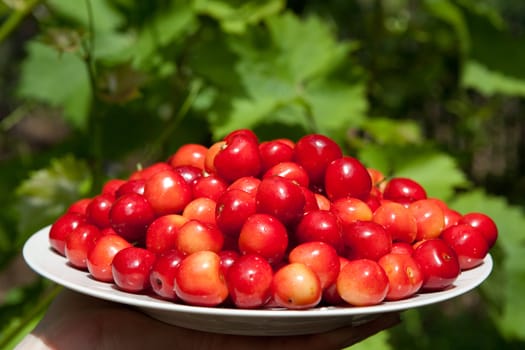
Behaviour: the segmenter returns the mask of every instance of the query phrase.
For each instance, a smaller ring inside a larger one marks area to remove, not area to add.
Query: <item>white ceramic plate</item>
[[[261,310],[245,310],[230,308],[220,308],[188,306],[158,299],[150,295],[132,294],[118,290],[113,284],[96,281],[86,272],[76,269],[67,264],[66,259],[50,249],[48,238],[49,226],[33,234],[25,245],[22,253],[28,265],[37,273],[69,289],[91,296],[136,307],[152,317],[171,324],[193,329],[211,332],[245,335],[286,335],[316,333],[330,330],[349,325],[356,325],[371,320],[379,314],[410,309],[441,302],[458,296],[475,288],[489,276],[493,266],[492,258],[488,254],[483,264],[471,270],[462,272],[452,287],[443,291],[428,293],[421,293],[402,301],[385,302],[379,305],[364,307],[322,307],[306,310],[285,310],[281,309]]]

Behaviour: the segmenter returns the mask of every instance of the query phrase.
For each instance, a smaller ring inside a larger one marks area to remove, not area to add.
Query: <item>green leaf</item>
[[[449,155],[429,147],[415,147],[412,145],[405,146],[393,145],[377,145],[369,144],[359,150],[359,157],[367,166],[375,168],[385,173],[386,175],[411,178],[419,182],[426,190],[428,196],[442,199],[446,201],[452,197],[458,187],[464,187],[469,185],[465,175],[458,167],[453,157]]]
[[[455,209],[463,213],[472,212],[481,212],[490,216],[496,223],[499,234],[497,242],[492,252],[495,259],[495,268],[492,274],[481,287],[486,294],[490,296],[494,306],[492,312],[493,318],[500,330],[508,339],[525,338],[525,314],[517,310],[525,310],[525,300],[522,295],[525,288],[525,266],[522,261],[525,254],[525,243],[523,231],[525,224],[525,214],[521,208],[509,205],[504,198],[488,195],[480,189],[457,197],[450,205]],[[500,249],[502,254],[497,254]]]
[[[165,47],[174,46],[182,41],[188,35],[196,30],[198,22],[193,8],[187,2],[177,2],[164,11],[158,13],[142,27],[138,33],[135,44],[128,48],[127,52],[121,54],[131,57],[133,64],[142,67],[149,67],[167,63],[161,55],[162,51]],[[170,57],[171,64],[174,65],[173,57]]]
[[[395,348],[389,343],[389,335],[388,331],[382,331],[370,337],[345,349],[350,350],[391,350]]]
[[[338,41],[332,28],[326,22],[315,16],[310,16],[302,20],[287,11],[284,15],[271,17],[267,21],[268,29],[278,55],[275,63],[283,65],[289,74],[289,78],[297,84],[303,84],[314,78],[326,75],[338,67],[352,50],[357,46],[348,42],[342,42]]]
[[[106,0],[84,0],[80,1],[62,0],[47,0],[48,5],[62,16],[67,17],[77,22],[86,28],[89,28],[90,22],[88,7],[88,2],[92,9],[93,19],[93,26],[95,31],[105,31],[117,29],[119,27],[123,24],[125,19],[112,7],[110,1]]]
[[[231,103],[223,104],[224,110],[217,109],[213,111],[212,128],[215,139],[240,126],[256,128],[262,124],[275,123],[298,127],[309,131],[329,134],[338,140],[342,140],[346,128],[360,124],[364,118],[367,107],[364,85],[353,80],[345,74],[338,74],[339,70],[350,72],[353,67],[349,66],[348,55],[354,46],[347,42],[339,42],[328,24],[317,17],[312,16],[302,19],[290,13],[266,18],[267,28],[254,27],[242,37],[227,37],[227,42],[232,53],[238,56],[232,80],[239,83],[230,85],[235,88],[229,91],[221,91],[223,97],[229,92]]]
[[[424,2],[425,6],[433,15],[449,24],[453,28],[456,33],[463,59],[467,56],[470,50],[470,35],[468,26],[460,7],[449,0],[426,0]]]
[[[487,96],[492,96],[498,94],[513,96],[525,96],[525,80],[516,77],[510,76],[498,71],[492,70],[480,63],[470,59],[466,64],[461,83],[464,87],[474,89]]]
[[[48,224],[62,214],[72,202],[86,195],[90,189],[91,183],[91,179],[90,172],[85,162],[76,159],[72,156],[67,156],[57,159],[53,159],[48,167],[34,172],[17,187],[16,192],[18,198],[17,207],[19,215],[18,231],[22,233],[23,239],[28,235]]]
[[[286,3],[282,0],[253,0],[249,1],[237,0],[196,0],[194,6],[197,12],[201,14],[207,15],[218,20],[222,28],[225,32],[239,34],[244,33],[249,25],[255,24],[267,17],[279,13],[284,7]]]
[[[305,90],[305,100],[307,104],[311,106],[311,111],[315,126],[315,131],[323,134],[330,135],[338,142],[342,142],[346,134],[348,128],[360,126],[366,119],[366,113],[368,108],[368,104],[366,98],[366,89],[364,84],[349,84],[344,82],[326,79],[326,80],[313,82],[307,85]]]
[[[33,41],[27,45],[28,58],[23,62],[18,90],[18,96],[43,102],[55,107],[62,108],[66,119],[73,125],[79,128],[86,128],[92,93],[90,87],[89,79],[85,64],[79,57],[72,53],[66,52],[61,53],[43,44]]]
[[[384,118],[370,118],[363,123],[362,128],[366,132],[379,144],[391,144],[395,145],[418,144],[422,143],[423,139],[419,125],[415,122],[411,120],[404,120]]]

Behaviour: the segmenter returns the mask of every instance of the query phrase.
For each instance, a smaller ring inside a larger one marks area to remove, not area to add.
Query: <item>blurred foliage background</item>
[[[131,0],[2,0],[0,8],[0,349],[10,349],[38,320],[56,289],[51,283],[35,276],[25,265],[20,255],[24,241],[38,229],[53,222],[73,200],[95,194],[109,177],[124,177],[140,165],[168,158],[182,143],[197,142],[208,145],[235,128],[253,128],[262,140],[280,137],[298,138],[305,133],[318,132],[333,137],[351,154],[390,175],[407,175],[421,182],[431,195],[445,200],[460,212],[481,211],[493,216],[500,230],[500,238],[492,253],[496,265],[491,277],[476,290],[446,303],[403,312],[403,323],[354,347],[360,349],[496,349],[523,349],[525,345],[525,233],[525,176],[525,68],[525,2],[518,0],[329,0],[186,0],[135,1]]]

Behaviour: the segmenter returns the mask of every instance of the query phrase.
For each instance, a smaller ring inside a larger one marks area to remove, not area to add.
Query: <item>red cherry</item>
[[[413,256],[421,268],[424,276],[424,280],[422,288],[426,290],[442,290],[450,286],[458,278],[460,271],[460,266],[459,261],[455,252],[443,239],[436,238],[423,241],[414,249]]]
[[[256,213],[256,204],[255,195],[246,192],[239,189],[230,189],[223,193],[217,202],[215,216],[216,223],[220,230],[226,235],[237,238],[244,223],[248,217]]]
[[[174,301],[178,298],[174,290],[174,282],[177,268],[185,256],[183,253],[175,249],[170,249],[158,255],[151,269],[150,275],[149,277],[151,286],[154,293],[162,298]]]
[[[409,203],[414,201],[428,198],[425,190],[419,183],[414,180],[407,178],[398,177],[391,179],[387,182],[383,192],[383,198],[386,199],[402,203],[403,204]]]
[[[282,162],[287,162],[292,161],[294,155],[294,151],[293,147],[282,141],[278,140],[273,140],[259,143],[259,150],[261,155],[262,167],[262,171],[265,172],[272,167]]]
[[[297,163],[302,166],[309,175],[311,184],[320,186],[324,184],[325,172],[329,163],[336,159],[341,158],[343,154],[341,149],[338,144],[331,139],[323,135],[317,134],[309,134],[298,140],[295,146],[294,153],[294,158]]]
[[[72,213],[66,213],[59,217],[52,225],[49,232],[49,241],[52,248],[61,255],[65,256],[65,250],[67,237],[69,236],[74,229],[86,222],[85,216],[74,212]]]
[[[133,246],[120,250],[114,257],[112,264],[112,272],[114,283],[122,290],[129,292],[136,293],[144,291],[150,287],[150,273],[156,258],[155,254],[143,248]]]
[[[182,166],[191,166],[203,170],[205,165],[205,159],[208,148],[204,146],[199,144],[190,143],[181,146],[169,159],[168,163],[174,168]]]
[[[192,199],[192,188],[184,179],[181,175],[174,170],[165,170],[156,173],[145,181],[144,196],[151,206],[154,212],[158,215],[174,214],[181,213],[184,208]]]
[[[272,176],[274,177],[264,178],[259,185],[256,195],[256,204],[257,212],[261,213],[265,213],[273,216],[280,220],[284,225],[292,225],[298,222],[303,214],[305,205],[305,198],[300,186],[288,179],[278,176]]]
[[[102,229],[111,226],[109,215],[110,210],[115,198],[114,196],[106,193],[101,193],[103,194],[96,195],[89,204],[86,209],[86,217],[88,222],[93,224]]]
[[[272,264],[278,263],[284,258],[288,245],[288,234],[284,225],[276,218],[267,214],[257,213],[247,218],[243,226],[239,235],[238,244],[239,249],[242,254],[246,254],[251,253],[260,255],[267,259]]]
[[[65,255],[70,264],[75,267],[83,270],[87,270],[87,259],[88,251],[94,246],[95,242],[101,235],[100,229],[94,225],[90,224],[81,224],[74,229],[68,236],[66,240]]]
[[[237,258],[228,270],[226,278],[230,296],[235,306],[239,308],[257,308],[266,304],[271,297],[271,286],[273,275],[273,271],[271,266],[265,258],[255,254],[247,254]]]
[[[111,226],[116,232],[130,242],[144,242],[146,231],[151,222],[155,219],[155,213],[147,200],[142,195],[135,193],[129,193],[118,198],[113,204],[109,214],[110,218]]]
[[[217,175],[230,183],[241,177],[248,176],[257,176],[261,173],[262,167],[262,162],[258,147],[258,143],[250,137],[240,134],[230,137],[224,146],[216,155],[214,159],[214,167]]]
[[[470,269],[479,265],[482,263],[489,250],[489,246],[485,237],[479,228],[466,224],[459,224],[443,230],[440,237],[452,247],[457,254],[460,266],[462,270]]]
[[[364,200],[368,197],[372,187],[372,180],[367,170],[361,162],[355,158],[347,156],[345,156],[331,162],[326,168],[324,185],[327,196],[333,201],[343,197],[355,197]]]
[[[494,245],[497,239],[498,235],[498,229],[494,221],[487,215],[482,213],[476,212],[472,212],[464,215],[458,222],[459,224],[465,223],[477,228],[482,232],[486,239],[489,247],[489,249]]]

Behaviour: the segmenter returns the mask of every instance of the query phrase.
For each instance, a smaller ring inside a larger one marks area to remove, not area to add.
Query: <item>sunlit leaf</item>
[[[91,92],[88,74],[84,63],[79,56],[67,52],[61,53],[43,44],[36,42],[32,42],[27,46],[28,58],[23,62],[20,80],[18,87],[18,93],[21,97],[46,103],[52,106],[62,108],[66,119],[73,125],[79,128],[85,128],[91,99]]]
[[[470,60],[466,64],[464,73],[462,79],[462,84],[464,87],[474,89],[487,96],[499,94],[515,96],[525,96],[525,80],[516,77],[505,75],[504,73],[492,70],[476,61]]]
[[[227,32],[240,34],[244,32],[248,25],[254,24],[269,16],[273,15],[282,10],[285,4],[284,0],[254,0],[246,1],[238,0],[234,1],[224,0],[196,0],[194,5],[197,12],[214,18],[218,20],[223,30]]]
[[[376,168],[382,171],[388,176],[409,177],[421,183],[426,190],[429,196],[447,200],[452,197],[457,188],[468,186],[468,182],[465,175],[458,167],[453,157],[432,148],[408,146],[386,145],[374,145],[370,144],[359,151],[359,157],[367,166]]]
[[[108,0],[83,0],[79,1],[63,0],[48,0],[46,3],[55,11],[56,11],[61,15],[76,21],[87,28],[92,24],[95,31],[102,31],[115,29],[123,24],[124,18],[113,8]],[[90,11],[88,7],[89,5],[91,8],[91,13],[92,17],[90,19]]]
[[[27,179],[23,180],[16,190],[18,201],[17,205],[19,216],[19,231],[24,236],[35,231],[51,222],[64,212],[69,204],[81,197],[86,195],[90,189],[91,179],[90,172],[85,162],[76,159],[72,156],[66,156],[59,159],[53,159],[48,167],[34,172]]]

